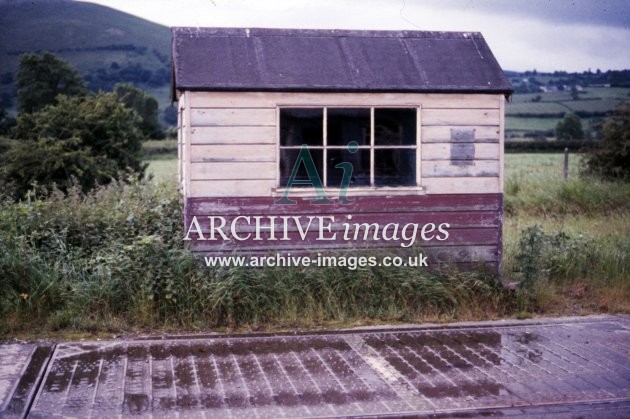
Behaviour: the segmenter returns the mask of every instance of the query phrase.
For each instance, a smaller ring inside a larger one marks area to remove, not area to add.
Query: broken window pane
[[[416,184],[416,151],[413,149],[375,149],[375,186],[408,186]]]
[[[302,181],[310,181],[316,185],[321,182],[323,186],[323,150],[319,149],[309,149],[307,155],[301,155],[306,158],[298,159],[301,149],[280,149],[280,186],[286,186],[288,183],[295,165],[298,164],[297,174],[293,180]],[[307,169],[310,168],[310,177]],[[301,186],[298,184],[293,184],[296,186]],[[313,166],[316,171],[313,171]],[[319,176],[319,182],[317,179]]]
[[[346,146],[349,142],[354,141],[359,145],[370,145],[370,109],[362,108],[327,108],[327,144],[335,146]]]
[[[323,109],[284,108],[280,110],[280,146],[300,146],[304,144],[315,146],[323,146]]]
[[[327,108],[325,118],[323,109],[303,108],[285,108],[280,110],[280,186],[287,186],[293,169],[297,161],[298,169],[292,185],[299,186],[299,181],[319,183],[326,172],[326,186],[333,188],[344,186],[349,179],[349,187],[368,186],[416,186],[417,109],[413,108],[373,108],[374,118],[371,118],[371,108]],[[296,148],[290,149],[286,147],[297,147],[307,145],[308,158]],[[323,125],[326,125],[326,149],[323,151],[324,137]],[[372,130],[375,134],[373,142],[371,138]]]
[[[393,146],[400,145],[416,145],[416,109],[376,108],[374,112],[375,126],[374,125],[375,145],[389,145]]]
[[[329,149],[327,152],[327,187],[340,187],[344,174],[343,166],[339,168],[334,167],[340,163],[350,163],[352,168],[349,186],[370,186],[370,149],[360,149],[353,153],[350,152],[346,149]],[[351,172],[346,167],[346,172]]]

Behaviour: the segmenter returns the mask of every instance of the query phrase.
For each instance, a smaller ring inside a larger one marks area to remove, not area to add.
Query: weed
[[[438,271],[428,272],[402,268],[371,267],[351,271],[344,268],[275,268],[255,269],[206,267],[182,247],[182,208],[175,182],[161,184],[133,179],[109,185],[84,195],[74,188],[64,193],[33,193],[26,202],[15,203],[8,199],[0,199],[0,335],[37,331],[72,331],[98,333],[162,328],[182,330],[229,328],[306,327],[381,322],[474,319],[551,314],[630,311],[630,223],[628,219],[630,185],[571,178],[566,184],[556,177],[558,156],[525,157],[507,173],[506,208],[513,209],[505,222],[503,262],[505,281],[518,280],[522,286],[514,291],[505,290],[494,278],[481,272]]]
[[[515,272],[520,281],[521,289],[530,296],[536,294],[540,303],[548,299],[545,295],[555,292],[544,285],[549,282],[557,287],[570,290],[570,298],[580,299],[589,288],[594,286],[598,289],[627,289],[630,284],[630,238],[610,236],[597,238],[589,237],[582,234],[573,235],[561,230],[546,233],[539,224],[524,229],[508,265],[510,271]],[[623,294],[618,297],[624,300]],[[574,290],[582,290],[578,293]]]
[[[344,267],[314,268],[209,268],[182,247],[181,205],[175,185],[133,180],[102,187],[86,195],[72,189],[65,195],[56,191],[46,195],[34,195],[30,201],[18,203],[7,202],[0,207],[0,273],[5,280],[0,285],[0,317],[8,320],[0,325],[0,334],[37,327],[51,330],[75,330],[93,332],[126,328],[178,328],[257,327],[270,324],[315,325],[328,322],[355,322],[361,319],[396,321],[435,317],[454,319],[469,316],[481,317],[506,312],[512,303],[494,278],[481,272],[464,273],[455,271],[427,272],[406,268],[371,267],[352,271]],[[479,308],[480,299],[489,303]]]

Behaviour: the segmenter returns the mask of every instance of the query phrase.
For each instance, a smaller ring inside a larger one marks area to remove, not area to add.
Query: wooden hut
[[[173,28],[173,97],[179,104],[178,144],[179,152],[179,179],[185,207],[185,230],[189,246],[202,254],[300,252],[371,247],[422,248],[431,262],[482,263],[500,269],[503,208],[503,156],[504,102],[513,90],[480,33],[448,32],[201,28]],[[419,229],[412,247],[402,236],[402,227],[415,223]],[[373,225],[382,230],[373,235]]]

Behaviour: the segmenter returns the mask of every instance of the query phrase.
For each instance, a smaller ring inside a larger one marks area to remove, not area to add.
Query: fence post
[[[564,152],[564,156],[563,175],[563,180],[567,182],[568,177],[569,165],[569,151],[568,147],[565,147]]]

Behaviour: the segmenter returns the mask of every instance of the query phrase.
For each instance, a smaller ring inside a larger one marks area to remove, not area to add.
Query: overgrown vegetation
[[[59,191],[41,195],[32,195],[29,200],[17,204],[6,200],[0,210],[0,275],[3,279],[0,296],[1,333],[14,333],[25,330],[131,331],[139,328],[182,327],[186,329],[266,325],[287,326],[313,326],[326,322],[353,321],[364,319],[387,321],[411,320],[429,317],[456,318],[495,316],[508,313],[512,303],[510,297],[489,274],[460,272],[420,273],[411,269],[372,268],[353,271],[343,268],[314,269],[300,268],[251,269],[235,268],[207,268],[181,247],[181,205],[173,184],[157,184],[136,180],[102,186],[84,196],[78,188],[70,189],[67,195]],[[480,299],[486,302],[482,308],[477,304]]]
[[[524,229],[519,239],[517,250],[514,256],[514,269],[521,274],[521,285],[526,288],[531,287],[538,281],[547,281],[551,279],[557,282],[571,282],[582,279],[597,280],[607,283],[613,283],[629,279],[630,272],[630,240],[622,237],[609,237],[605,239],[598,239],[581,234],[573,235],[560,230],[545,232],[538,223]]]
[[[603,127],[603,138],[598,144],[588,155],[586,161],[586,171],[594,175],[607,179],[630,180],[630,102],[627,102],[618,108],[614,115],[606,120]]]
[[[117,85],[114,93],[90,94],[77,70],[64,61],[47,52],[41,55],[29,54],[22,55],[18,77],[20,113],[14,126],[5,116],[4,112],[0,112],[0,133],[11,134],[12,139],[0,138],[0,187],[11,192],[14,199],[21,199],[34,184],[49,191],[55,188],[65,191],[72,185],[79,185],[85,193],[99,184],[106,184],[128,172],[133,172],[142,177],[145,167],[140,160],[142,141],[152,136],[156,138],[165,136],[157,118],[158,105],[156,100],[144,92],[130,85]]]
[[[57,104],[50,105],[37,112],[20,114],[16,128],[16,140],[8,142],[7,150],[1,154],[0,185],[5,189],[12,191],[14,199],[22,198],[35,183],[50,190],[56,185],[64,191],[73,183],[78,184],[84,192],[97,185],[107,183],[129,170],[142,174],[144,167],[140,159],[142,134],[139,128],[139,119],[137,115],[118,101],[114,94],[102,94],[70,98],[62,95],[57,97]]]
[[[602,182],[593,188],[592,182],[577,178],[579,163],[573,156],[569,183],[560,180],[561,155],[508,155],[508,183],[507,202],[519,196],[506,220],[504,239],[504,283],[519,282],[514,291],[504,287],[487,274],[447,271],[432,273],[410,269],[369,268],[352,271],[345,268],[312,269],[300,268],[208,268],[182,248],[181,204],[173,182],[160,184],[136,179],[116,182],[84,194],[72,187],[67,195],[60,192],[30,194],[28,199],[17,204],[5,199],[0,211],[0,276],[4,280],[0,289],[0,334],[76,332],[126,333],[141,330],[249,330],[263,328],[310,327],[378,322],[462,320],[519,316],[630,311],[630,241],[629,190],[627,184]],[[540,189],[538,198],[526,199],[527,192]],[[539,168],[534,177],[530,165]]]
[[[504,281],[519,283],[520,302],[526,310],[549,315],[559,314],[564,315],[630,311],[630,183],[602,180],[590,176],[580,177],[581,156],[573,154],[570,158],[569,181],[562,181],[562,155],[511,154],[506,156],[505,204],[507,213],[504,226]]]
[[[583,158],[580,154],[570,153],[569,180],[562,181],[562,154],[506,154],[506,173],[504,202],[506,214],[516,217],[528,216],[549,217],[560,217],[568,215],[586,215],[595,217],[630,211],[630,184],[626,182],[613,182],[579,174]]]

